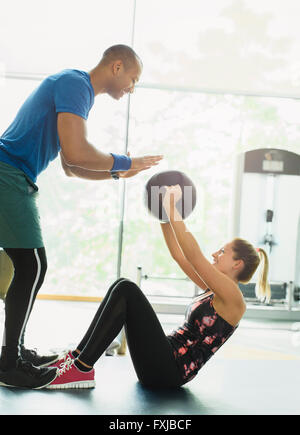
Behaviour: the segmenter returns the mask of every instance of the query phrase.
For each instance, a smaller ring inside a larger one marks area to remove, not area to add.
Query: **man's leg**
[[[0,364],[0,385],[17,387],[38,389],[46,386],[54,380],[56,376],[56,368],[37,368],[29,362],[22,359],[21,351],[22,337],[38,291],[43,283],[47,267],[45,248],[27,249],[4,249],[10,257],[13,263],[15,271],[13,280],[7,293],[5,301],[5,325]]]
[[[47,262],[45,248],[27,249],[8,249],[4,249],[13,262],[14,268],[14,276],[5,300],[5,326],[0,363],[3,369],[7,369],[15,366],[17,359],[21,356],[20,352],[26,325],[34,303],[37,294],[44,280],[47,268]]]

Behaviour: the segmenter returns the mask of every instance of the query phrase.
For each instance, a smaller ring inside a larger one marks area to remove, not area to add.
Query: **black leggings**
[[[16,360],[20,355],[20,348],[24,341],[25,328],[37,294],[44,280],[47,268],[47,262],[45,248],[27,249],[21,249],[5,248],[6,252],[13,262],[14,270],[14,276],[5,299],[5,326],[0,363],[2,368],[9,368],[15,365]]]
[[[152,307],[140,288],[134,283],[122,277],[110,287],[83,339],[77,347],[80,352],[79,360],[89,365],[93,366],[124,326],[129,350],[138,379],[144,386],[157,388],[172,387],[177,387],[183,384],[175,359],[172,348]]]

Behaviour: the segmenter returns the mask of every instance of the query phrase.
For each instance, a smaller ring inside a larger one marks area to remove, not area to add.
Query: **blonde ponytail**
[[[268,281],[268,277],[269,265],[268,257],[266,253],[262,248],[258,248],[257,251],[260,258],[260,264],[259,277],[255,287],[255,292],[256,296],[260,301],[269,303],[271,299],[271,290],[270,285]]]
[[[258,281],[255,287],[255,293],[257,298],[261,301],[269,303],[271,298],[271,289],[268,280],[269,261],[266,252],[261,248],[254,248],[254,246],[244,239],[238,238],[233,239],[233,244],[232,248],[234,252],[234,259],[242,259],[244,263],[244,266],[238,276],[238,281],[246,285],[250,280],[258,267],[260,267]]]

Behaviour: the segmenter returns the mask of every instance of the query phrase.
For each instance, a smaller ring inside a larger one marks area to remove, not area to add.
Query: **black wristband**
[[[115,172],[111,171],[110,174],[111,172],[111,177],[115,180],[119,180],[119,176],[117,172]]]

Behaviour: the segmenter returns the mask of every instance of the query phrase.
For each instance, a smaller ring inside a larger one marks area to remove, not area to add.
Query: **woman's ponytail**
[[[256,296],[260,301],[269,303],[271,298],[271,289],[268,280],[269,262],[268,257],[266,253],[262,248],[258,248],[257,250],[261,261],[260,262],[259,277],[255,287],[255,292]]]
[[[238,238],[234,238],[233,243],[234,259],[242,259],[244,263],[244,267],[239,274],[238,281],[244,284],[248,283],[252,277],[258,267],[260,268],[258,281],[255,287],[255,293],[257,298],[261,301],[269,303],[271,298],[271,289],[268,280],[269,262],[268,257],[265,251],[261,248],[254,248],[254,246],[244,239]]]

